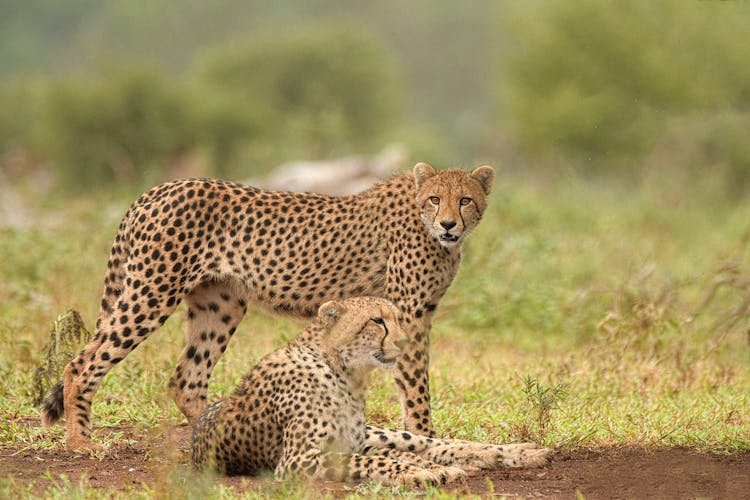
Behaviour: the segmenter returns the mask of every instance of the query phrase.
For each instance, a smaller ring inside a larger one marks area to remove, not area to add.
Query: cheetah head
[[[329,351],[335,351],[345,368],[366,372],[376,368],[392,369],[406,342],[407,338],[398,321],[401,312],[387,299],[371,297],[356,297],[340,301],[329,301],[320,306],[318,314],[326,327],[325,342]]]
[[[481,166],[470,173],[462,170],[443,170],[438,172],[427,163],[417,163],[413,169],[417,192],[416,200],[421,212],[421,217],[431,234],[443,247],[450,248],[458,246],[466,235],[477,226],[487,205],[487,196],[490,192],[494,178],[494,169],[489,166]]]

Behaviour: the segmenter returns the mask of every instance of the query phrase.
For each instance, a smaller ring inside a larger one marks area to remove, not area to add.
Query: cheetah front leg
[[[541,447],[534,443],[521,443],[500,445],[461,441],[450,441],[429,448],[419,455],[437,463],[457,466],[467,471],[488,470],[502,468],[516,468],[539,467],[546,465],[553,450]]]
[[[466,476],[466,471],[460,468],[448,465],[439,464],[424,458],[414,453],[393,448],[382,448],[366,447],[361,454],[373,457],[387,457],[396,461],[402,464],[412,465],[422,469],[426,469],[438,475],[442,484],[444,484]]]
[[[353,481],[369,481],[390,486],[409,485],[415,486],[444,484],[466,474],[463,470],[430,462],[415,455],[387,450],[376,450],[370,454],[326,452],[311,448],[299,453],[286,453],[274,471],[274,477],[279,481],[290,475],[296,474],[316,480]]]
[[[386,283],[386,297],[396,305],[402,313],[399,322],[410,340],[403,349],[393,373],[399,392],[402,411],[402,423],[408,431],[429,436],[435,436],[430,407],[429,366],[429,335],[432,314],[444,291],[426,290],[424,283],[415,284],[410,274],[419,275],[421,271],[419,262],[411,262],[412,273],[403,274],[404,263],[401,255],[403,248],[390,254],[387,266]]]
[[[406,485],[439,484],[460,476],[461,472],[451,467],[430,463],[418,457],[411,460],[406,456],[392,456],[386,451],[371,449],[367,450],[367,454],[348,451],[337,446],[340,441],[340,437],[330,424],[325,432],[309,431],[309,423],[306,418],[289,422],[284,430],[282,456],[274,471],[275,478],[280,480],[289,475],[299,475],[313,479],[323,479],[341,481],[370,481],[388,485]],[[322,411],[318,415],[329,420],[336,420]]]
[[[404,427],[411,432],[428,436],[435,436],[431,413],[430,402],[429,375],[428,371],[429,365],[429,324],[412,319],[405,315],[401,322],[408,336],[409,340],[398,359],[394,374],[394,378],[399,391],[402,410],[402,419]]]
[[[470,441],[438,439],[418,435],[405,431],[392,430],[368,425],[366,435],[365,446],[376,448],[390,448],[412,452],[429,461],[444,465],[456,466],[467,471],[473,471],[485,469],[535,467],[539,467],[548,463],[552,450],[545,448],[533,443],[522,443],[501,445],[480,443]]]
[[[171,394],[177,406],[186,417],[190,425],[194,425],[207,406],[208,383],[213,369],[226,348],[228,343],[246,312],[247,301],[236,293],[237,287],[227,282],[217,282],[212,281],[203,283],[195,288],[184,298],[187,308],[186,343],[168,385]]]

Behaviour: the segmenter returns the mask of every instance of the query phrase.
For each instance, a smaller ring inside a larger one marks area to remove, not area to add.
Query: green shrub
[[[195,145],[197,141],[194,120],[189,112],[190,108],[180,87],[168,81],[164,75],[150,70],[121,70],[105,77],[50,82],[47,94],[43,100],[35,140],[36,145],[65,184],[85,188],[99,184],[145,182],[160,177],[160,172],[169,162]]]
[[[240,152],[249,148],[262,149],[263,133],[263,125],[256,109],[244,102],[238,102],[228,95],[216,89],[198,82],[192,82],[188,91],[190,111],[193,118],[199,145],[209,164],[207,169],[211,175],[226,178],[240,178],[255,174],[259,167],[255,162],[259,158],[243,158]]]
[[[398,107],[398,95],[394,67],[385,50],[373,39],[346,27],[326,27],[311,31],[282,35],[275,33],[269,38],[256,40],[243,47],[212,52],[204,57],[197,71],[201,80],[229,103],[225,110],[242,109],[256,116],[260,137],[254,137],[255,156],[267,161],[281,161],[293,158],[316,158],[371,150],[381,147],[384,134],[394,122]],[[220,158],[231,158],[241,145],[238,139],[218,148]]]
[[[40,98],[44,86],[41,82],[29,79],[13,79],[0,81],[0,155],[18,149],[29,150],[31,134],[34,119],[38,113]]]
[[[535,155],[562,156],[586,163],[589,168],[612,168],[640,162],[658,140],[666,121],[679,115],[709,116],[729,110],[747,110],[750,100],[750,45],[745,43],[750,26],[750,12],[742,5],[729,2],[684,2],[680,0],[616,2],[593,0],[569,2],[559,0],[503,10],[505,23],[516,50],[508,59],[502,74],[505,79],[504,103],[508,121],[513,125],[524,150]]]
[[[340,26],[325,26],[316,30],[293,34],[278,34],[237,49],[219,49],[206,55],[195,71],[178,80],[156,69],[119,67],[114,71],[93,77],[60,78],[43,81],[38,85],[4,84],[0,90],[0,152],[18,148],[50,166],[67,191],[84,190],[97,185],[128,184],[147,185],[169,176],[168,167],[187,155],[202,161],[201,173],[231,178],[256,175],[287,159],[318,158],[380,150],[396,117],[399,103],[394,66],[387,53],[373,38]]]
[[[740,197],[750,188],[750,143],[746,139],[750,124],[750,111],[729,111],[707,114],[696,114],[676,117],[665,121],[665,125],[652,151],[644,162],[644,171],[649,182],[658,189],[689,193],[694,197],[700,194],[715,198],[717,193]]]

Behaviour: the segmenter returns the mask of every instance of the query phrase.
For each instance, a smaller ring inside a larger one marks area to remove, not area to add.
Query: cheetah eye
[[[471,198],[467,197],[464,197],[460,199],[460,205],[462,206],[466,206],[470,204],[473,200]]]
[[[429,199],[432,204],[437,205],[440,203],[440,198],[436,196],[431,196]]]
[[[382,317],[376,317],[371,319],[375,323],[380,325],[384,325],[385,323]]]

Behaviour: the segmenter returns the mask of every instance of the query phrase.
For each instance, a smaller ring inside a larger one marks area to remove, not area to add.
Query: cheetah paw
[[[436,465],[429,469],[437,474],[440,479],[440,484],[446,484],[454,481],[461,478],[466,477],[467,474],[465,470],[458,467],[450,466],[446,466]]]
[[[401,484],[412,486],[439,485],[444,482],[445,478],[435,471],[428,469],[418,468],[409,472],[402,474],[398,482]]]
[[[92,438],[74,434],[70,436],[66,436],[65,445],[68,450],[78,454],[88,454],[93,456],[100,455],[106,452],[108,448],[100,444],[95,443],[90,439]]]
[[[428,458],[442,464],[457,466],[467,471],[473,471],[504,468],[537,467],[545,465],[549,460],[552,450],[541,447],[533,443],[527,443],[500,445],[464,442],[439,446],[431,449]]]
[[[553,450],[541,447],[537,444],[533,443],[520,443],[516,444],[496,445],[489,445],[486,451],[490,462],[495,464],[492,468],[499,466],[510,468],[533,467],[540,467],[546,465],[549,461],[552,454]]]

